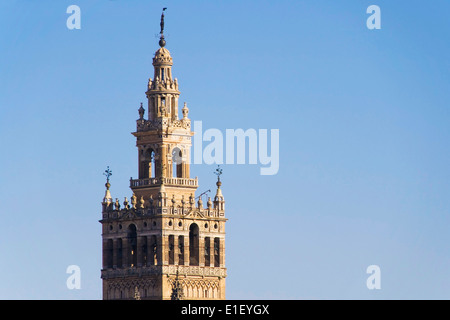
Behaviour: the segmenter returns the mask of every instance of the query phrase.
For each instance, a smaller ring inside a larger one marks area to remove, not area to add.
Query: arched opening
[[[145,267],[146,266],[148,262],[148,258],[147,253],[148,252],[147,237],[143,236],[145,237],[142,237],[142,263]]]
[[[112,239],[108,239],[107,241],[106,248],[106,268],[113,268],[113,241]]]
[[[137,265],[137,234],[136,227],[134,224],[130,224],[127,231],[127,237],[129,246],[128,253],[129,263],[131,267],[136,267]]]
[[[184,265],[184,236],[180,235],[178,238],[178,247],[179,257],[178,256],[179,263],[177,264],[181,265]]]
[[[220,244],[220,239],[218,238],[214,238],[214,266],[216,267],[220,267],[220,249],[221,251]]]
[[[117,239],[117,246],[116,250],[117,260],[117,267],[120,268],[123,266],[123,260],[122,251],[123,253],[122,239]]]
[[[205,237],[205,244],[204,246],[205,252],[204,251],[205,256],[205,266],[210,266],[211,258],[210,241],[210,237]]]
[[[157,237],[154,235],[152,235],[151,238],[151,265],[157,265],[158,261],[157,256]]]
[[[189,249],[190,265],[194,266],[198,266],[199,264],[199,228],[197,224],[193,223],[190,227],[189,232]]]
[[[172,152],[172,165],[173,165],[172,169],[173,177],[181,178],[183,177],[182,158],[182,151],[177,147],[175,147]]]
[[[172,265],[174,264],[174,260],[175,256],[174,251],[175,253],[174,240],[174,235],[169,235],[168,240],[169,258],[169,264]]]
[[[153,177],[155,177],[155,151],[150,148],[144,151],[141,151],[141,159],[139,171],[139,178],[142,179],[147,179]]]

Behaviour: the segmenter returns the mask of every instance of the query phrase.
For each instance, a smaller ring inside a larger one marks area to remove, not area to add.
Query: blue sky
[[[178,78],[182,100],[188,103],[190,119],[203,121],[203,129],[280,129],[280,170],[275,176],[260,176],[259,165],[224,165],[223,188],[227,211],[226,263],[228,268],[227,299],[450,299],[450,106],[449,1],[359,1],[204,1],[12,0],[0,2],[0,213],[3,227],[0,236],[0,299],[101,299],[101,200],[104,194],[104,170],[108,164],[113,171],[111,192],[114,197],[130,196],[129,177],[137,177],[137,153],[133,135],[140,102],[145,102],[146,81],[153,75],[152,58],[157,48],[161,7],[166,7],[166,46],[174,58],[173,75]],[[191,176],[199,176],[199,192],[214,188],[214,165],[192,165]],[[81,267],[81,290],[66,289],[66,268],[73,263]],[[375,264],[381,268],[381,290],[366,289],[366,267]],[[67,7],[73,3],[81,7],[81,30],[66,29]],[[368,30],[366,7],[374,4],[381,8],[381,30]]]

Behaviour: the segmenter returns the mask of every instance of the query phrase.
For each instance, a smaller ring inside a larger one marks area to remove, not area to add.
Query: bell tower
[[[165,48],[164,29],[164,9],[161,18],[160,47],[155,53],[153,60],[154,74],[148,81],[146,95],[148,101],[146,109],[141,102],[135,135],[138,152],[138,179],[130,179],[132,194],[130,201],[125,197],[122,204],[111,196],[109,178],[112,174],[109,168],[105,173],[107,177],[106,192],[102,204],[102,218],[103,264],[101,275],[103,282],[103,299],[132,299],[137,295],[142,299],[225,299],[225,280],[226,276],[225,259],[225,202],[222,194],[220,176],[222,172],[217,168],[217,189],[214,199],[208,198],[205,207],[201,196],[195,196],[198,186],[198,179],[190,177],[190,155],[192,131],[186,102],[181,110],[182,118],[179,117],[178,102],[180,94],[177,79],[172,76],[173,61],[169,51]]]

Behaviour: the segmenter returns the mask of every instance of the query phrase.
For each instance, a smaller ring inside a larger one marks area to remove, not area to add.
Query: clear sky
[[[222,179],[228,219],[226,245],[227,299],[450,299],[450,19],[450,2],[446,0],[423,1],[349,0],[248,1],[2,0],[0,4],[0,254],[0,299],[101,299],[101,201],[104,195],[104,169],[109,165],[113,172],[111,192],[114,198],[130,197],[129,178],[137,176],[137,152],[133,132],[140,102],[146,102],[145,92],[148,78],[153,76],[152,57],[158,46],[159,21],[162,7],[166,7],[166,42],[174,60],[173,73],[180,85],[180,102],[187,101],[191,120],[203,120],[203,129],[280,129],[280,165],[278,175],[260,176],[260,165],[224,165]],[[214,165],[191,166],[191,176],[199,176],[199,192],[215,187]],[[70,290],[66,286],[66,267],[77,264],[81,269],[81,290]],[[68,30],[66,8],[73,3],[81,8],[81,30]],[[381,272],[381,290],[369,290],[366,285],[368,265],[379,265]],[[381,8],[381,30],[367,29],[367,7],[374,4]]]

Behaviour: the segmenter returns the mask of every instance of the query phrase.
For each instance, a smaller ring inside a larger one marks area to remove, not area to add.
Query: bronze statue
[[[160,25],[161,29],[160,33],[161,35],[160,39],[159,44],[161,47],[164,47],[166,43],[164,39],[164,34],[163,36],[164,28],[164,11],[168,8],[163,8],[163,12],[162,12]]]

